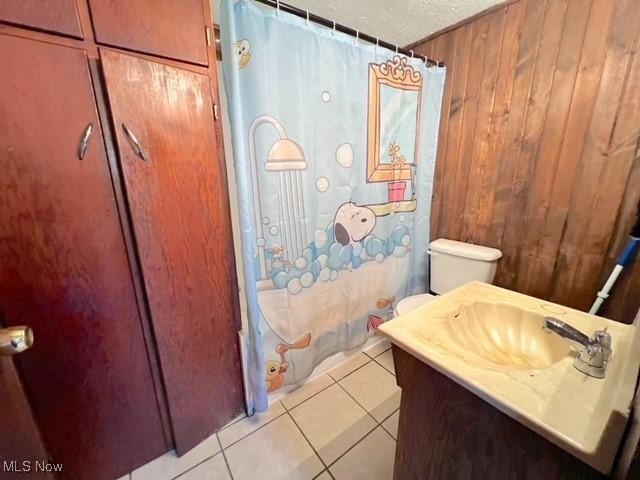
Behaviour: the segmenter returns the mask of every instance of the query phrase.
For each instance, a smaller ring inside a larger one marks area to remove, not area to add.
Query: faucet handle
[[[611,350],[611,335],[607,331],[607,327],[602,330],[598,330],[594,332],[594,339],[599,345],[608,350]]]

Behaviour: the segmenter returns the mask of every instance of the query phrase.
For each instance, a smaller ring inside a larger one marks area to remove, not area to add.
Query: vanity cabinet
[[[427,479],[468,480],[538,480],[542,479],[565,480],[602,480],[608,477],[600,473],[542,437],[431,367],[394,345],[392,348],[397,381],[402,390],[394,473],[395,480],[423,480]]]
[[[213,30],[209,0],[106,1],[90,0],[0,0],[0,259],[0,326],[28,325],[34,330],[34,346],[2,364],[1,377],[15,366],[22,384],[2,382],[13,390],[0,398],[17,399],[26,394],[32,418],[11,418],[18,412],[25,417],[26,401],[18,408],[0,408],[1,425],[37,425],[48,461],[64,464],[63,478],[114,480],[174,448],[181,456],[239,414],[243,408],[243,390],[238,339],[239,313],[227,184],[218,115],[215,47],[204,32]],[[12,452],[35,452],[21,435],[12,435]]]

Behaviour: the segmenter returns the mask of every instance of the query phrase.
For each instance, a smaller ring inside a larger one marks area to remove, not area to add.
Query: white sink
[[[500,288],[479,282],[471,282],[380,326],[379,330],[395,344],[482,398],[500,410],[603,473],[609,474],[630,414],[640,362],[640,329]],[[574,368],[573,363],[576,353],[567,342],[555,334],[549,334],[542,328],[545,315],[557,318],[590,336],[597,330],[607,328],[612,338],[612,353],[604,379],[588,377]]]

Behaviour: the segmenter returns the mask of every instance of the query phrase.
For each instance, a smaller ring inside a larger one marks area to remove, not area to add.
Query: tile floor
[[[118,480],[262,480],[310,480],[349,479],[386,480],[392,477],[401,390],[396,386],[393,360],[387,341],[375,345],[272,404],[267,412],[250,417],[240,417],[179,459],[172,451]]]

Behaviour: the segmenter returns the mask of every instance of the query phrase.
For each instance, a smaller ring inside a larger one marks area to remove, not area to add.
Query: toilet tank
[[[494,278],[498,261],[503,253],[497,249],[446,239],[438,239],[430,243],[428,252],[430,256],[430,290],[438,294],[443,294],[469,282],[474,280],[492,284]]]

